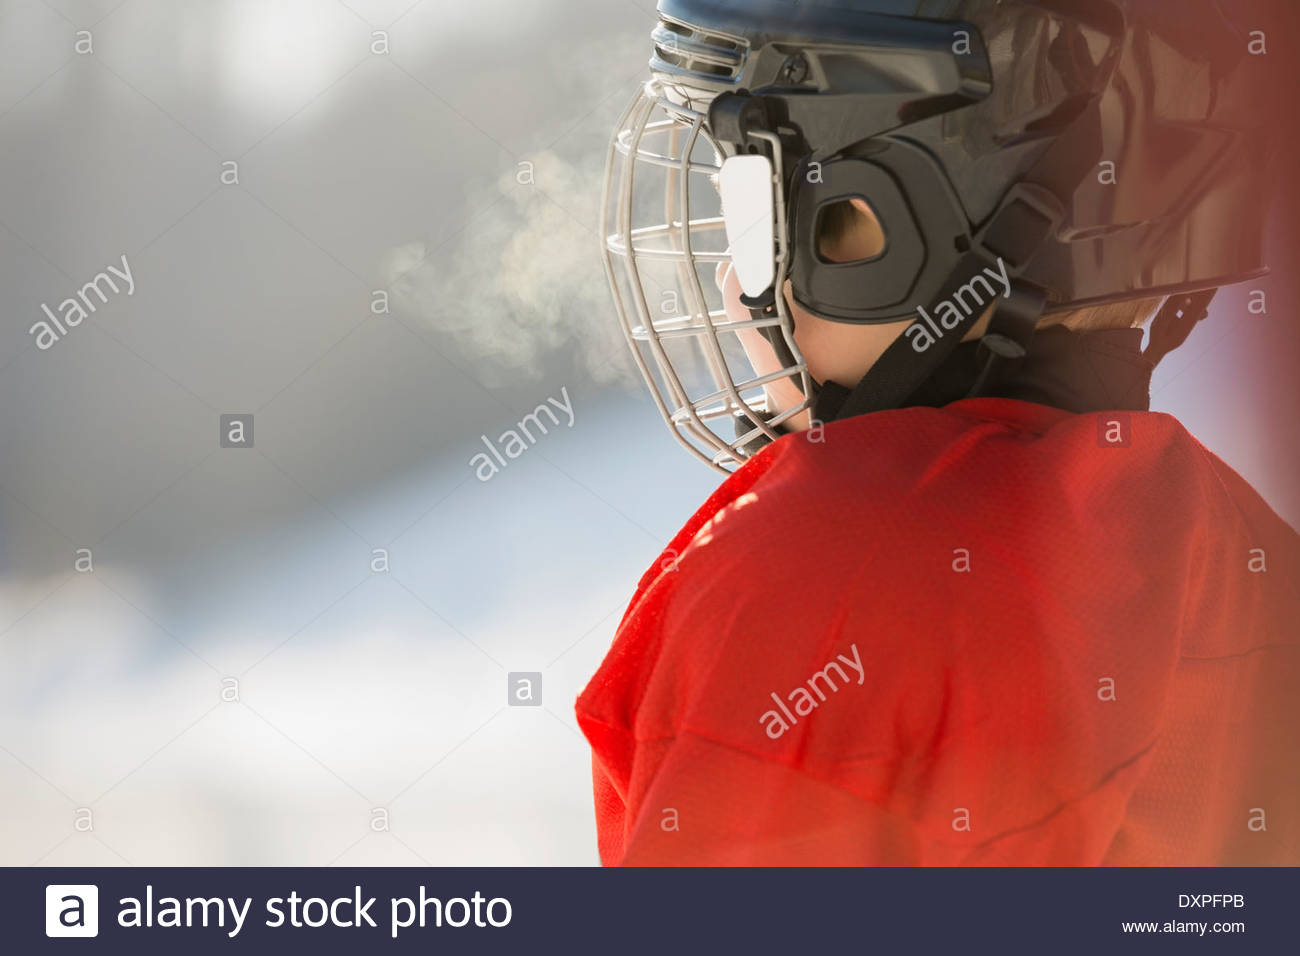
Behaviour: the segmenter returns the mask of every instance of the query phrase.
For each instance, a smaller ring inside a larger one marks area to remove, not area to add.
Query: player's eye
[[[861,196],[829,202],[819,210],[816,226],[817,255],[823,262],[839,264],[865,261],[879,257],[885,251],[886,239],[883,227],[867,200]]]

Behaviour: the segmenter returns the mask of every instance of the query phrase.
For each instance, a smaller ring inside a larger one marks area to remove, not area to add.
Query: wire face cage
[[[717,184],[724,156],[706,128],[706,113],[685,91],[653,78],[640,90],[624,114],[611,143],[603,191],[604,260],[617,315],[636,362],[663,417],[678,440],[696,456],[720,471],[731,472],[810,409],[812,389],[806,366],[795,343],[792,322],[784,291],[788,257],[780,150],[775,148],[773,221],[761,224],[775,233],[775,305],[760,315],[741,305],[731,270],[731,252]]]

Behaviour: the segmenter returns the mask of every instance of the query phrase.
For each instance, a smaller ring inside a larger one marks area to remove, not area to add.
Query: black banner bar
[[[184,868],[87,869],[35,868],[0,871],[4,952],[273,953],[291,947],[315,954],[373,952],[391,947],[476,954],[555,952],[630,954],[718,953],[808,953],[814,950],[860,953],[1296,953],[1300,869],[831,869],[707,870],[594,869]]]

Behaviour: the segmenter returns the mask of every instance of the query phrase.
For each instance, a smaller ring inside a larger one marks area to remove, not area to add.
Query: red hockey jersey
[[[599,849],[604,864],[1045,865],[1175,865],[1300,864],[1300,539],[1245,482],[1167,415],[1150,413],[1076,415],[1020,401],[975,398],[939,409],[918,407],[853,418],[771,444],[719,488],[642,579],[604,663],[577,701],[578,720],[593,749]]]

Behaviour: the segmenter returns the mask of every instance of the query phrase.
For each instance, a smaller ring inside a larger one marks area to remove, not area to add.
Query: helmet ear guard
[[[899,142],[887,142],[868,158],[844,157],[825,161],[805,160],[791,179],[792,243],[790,276],[794,300],[811,313],[837,321],[866,324],[894,322],[914,315],[917,302],[930,302],[971,246],[970,231],[963,210],[940,172],[918,148]],[[876,257],[848,262],[829,261],[822,253],[819,228],[827,209],[858,196],[866,200],[884,232],[884,248]]]

